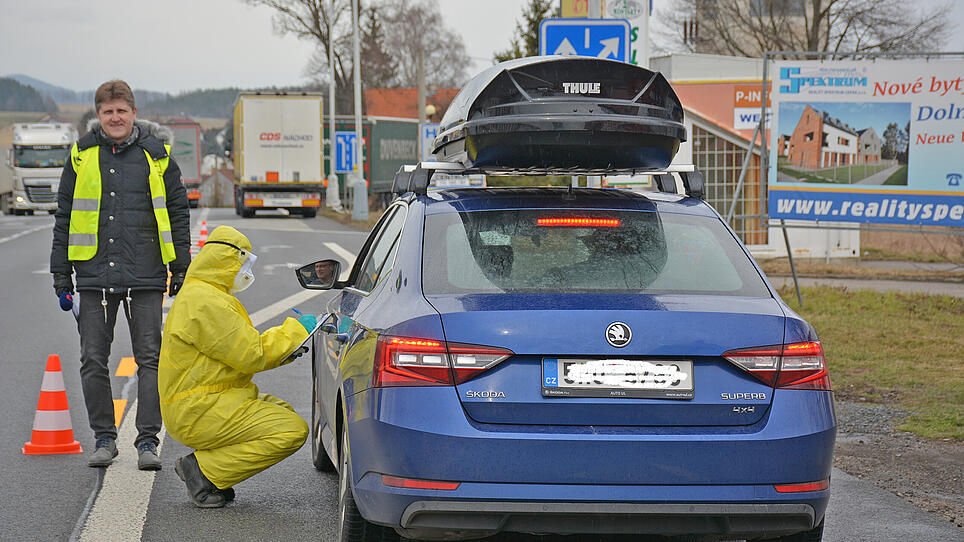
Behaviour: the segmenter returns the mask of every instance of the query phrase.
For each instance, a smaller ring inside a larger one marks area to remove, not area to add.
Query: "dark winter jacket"
[[[168,154],[159,136],[170,133],[155,123],[138,120],[135,125],[139,131],[137,139],[128,145],[117,145],[103,134],[98,123],[92,123],[91,130],[78,141],[79,151],[98,145],[102,185],[98,232],[98,248],[94,257],[85,261],[68,261],[68,233],[76,176],[71,160],[64,168],[59,188],[50,263],[50,273],[75,273],[77,290],[105,290],[109,293],[131,290],[167,290],[167,270],[163,264],[159,246],[158,229],[153,209],[148,178],[149,166],[144,150],[157,159]],[[189,207],[179,168],[172,157],[163,176],[166,192],[166,201],[177,258],[168,263],[171,273],[185,272],[190,262],[190,220]]]

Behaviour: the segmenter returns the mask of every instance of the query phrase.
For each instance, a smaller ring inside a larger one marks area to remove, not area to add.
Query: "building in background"
[[[788,161],[791,165],[809,169],[818,169],[857,164],[858,144],[858,134],[856,130],[840,120],[807,104],[789,139],[789,145],[787,153]]]
[[[410,118],[415,119],[419,118],[417,107],[417,88],[385,88],[383,89],[368,89],[364,91],[364,110],[366,115],[377,117]],[[460,89],[456,88],[429,88],[426,97],[426,108],[434,113],[427,115],[427,122],[439,122],[450,104]]]
[[[880,162],[883,143],[873,127],[869,127],[858,131],[858,147],[857,164],[868,164]]]

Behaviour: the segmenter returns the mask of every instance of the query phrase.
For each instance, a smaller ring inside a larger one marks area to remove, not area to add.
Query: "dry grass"
[[[832,260],[829,264],[823,259],[794,259],[797,273],[803,275],[861,278],[964,281],[964,235],[953,235],[921,232],[919,228],[907,227],[905,232],[877,231],[861,231],[860,236],[861,255],[859,259],[849,260]],[[759,262],[767,274],[776,275],[792,273],[787,258],[777,258]],[[893,261],[912,262],[900,269],[871,267],[860,263],[868,261]],[[942,266],[940,270],[926,264],[953,264],[957,267]],[[943,228],[944,231],[956,231],[960,233],[960,229]]]
[[[823,260],[806,260],[794,259],[794,265],[799,276],[818,276],[832,278],[853,278],[876,279],[949,281],[964,282],[964,263],[955,269],[947,270],[941,270],[931,269],[922,264],[918,267],[912,267],[905,269],[868,267],[860,265],[858,261],[832,261],[829,265]],[[789,262],[786,258],[759,261],[765,273],[774,276],[791,274]]]
[[[924,262],[948,262],[964,265],[964,235],[929,234],[920,232],[919,228],[907,227],[906,233],[898,232],[862,231],[860,237],[861,255],[863,259],[874,260],[900,260]],[[947,231],[956,231],[960,233],[960,228],[935,228]]]

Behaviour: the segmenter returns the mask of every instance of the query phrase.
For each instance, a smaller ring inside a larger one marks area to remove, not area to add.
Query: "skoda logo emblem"
[[[632,332],[630,328],[627,324],[620,322],[614,322],[608,326],[606,333],[607,342],[611,345],[618,348],[624,347],[629,344],[632,338]]]

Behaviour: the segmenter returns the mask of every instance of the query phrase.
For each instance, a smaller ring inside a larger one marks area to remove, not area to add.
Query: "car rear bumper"
[[[417,501],[406,507],[401,519],[401,533],[416,537],[448,532],[454,534],[468,530],[478,534],[503,531],[533,533],[557,533],[564,534],[597,533],[626,534],[643,533],[666,536],[678,535],[717,536],[736,538],[761,535],[781,536],[811,529],[814,525],[814,508],[807,504],[709,504],[534,502],[463,501],[457,502],[435,501]]]
[[[830,490],[780,494],[773,486],[826,480],[830,474],[836,426],[830,392],[778,390],[766,419],[750,426],[726,428],[628,428],[537,426],[502,426],[472,422],[465,415],[454,392],[440,388],[366,390],[347,399],[354,497],[363,516],[372,522],[403,529],[410,537],[442,539],[500,531],[571,533],[590,532],[725,535],[730,537],[777,536],[809,529],[822,520]],[[381,474],[413,479],[460,482],[456,490],[431,490],[400,488],[383,484]]]
[[[356,503],[368,521],[394,527],[409,538],[443,540],[489,535],[502,531],[533,533],[575,534],[584,533],[675,535],[693,535],[727,539],[780,536],[810,530],[822,520],[829,498],[829,490],[790,495],[777,493],[770,485],[664,486],[463,483],[455,491],[429,491],[405,489],[383,486],[380,475],[368,474],[354,488]]]

